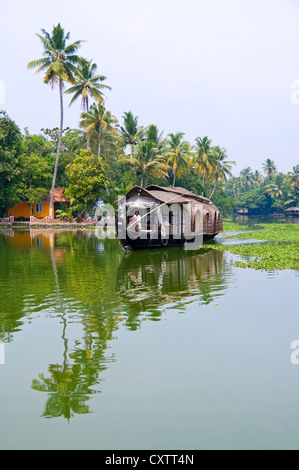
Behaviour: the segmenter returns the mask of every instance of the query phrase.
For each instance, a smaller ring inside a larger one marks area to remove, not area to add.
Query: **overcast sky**
[[[71,41],[81,39],[86,41],[81,49],[81,55],[94,60],[112,88],[107,97],[106,106],[121,121],[124,112],[130,110],[138,116],[141,125],[155,124],[166,133],[183,131],[192,143],[197,136],[209,136],[214,144],[226,148],[229,159],[237,161],[235,173],[248,166],[259,170],[267,157],[277,162],[279,170],[286,172],[299,162],[299,0],[289,0],[97,0],[82,1],[74,0],[54,0],[47,2],[32,0],[0,0],[0,79],[5,87],[5,109],[22,130],[27,126],[31,132],[39,132],[42,127],[55,127],[59,125],[59,103],[58,92],[43,84],[42,76],[36,76],[32,70],[27,70],[27,62],[42,56],[42,46],[35,34],[43,28],[50,32],[58,22],[71,34]],[[68,109],[69,97],[65,96],[65,126],[77,128],[81,110],[79,102]]]

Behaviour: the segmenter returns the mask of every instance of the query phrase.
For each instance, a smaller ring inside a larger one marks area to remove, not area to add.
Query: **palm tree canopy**
[[[44,82],[53,86],[58,82],[58,79],[69,81],[71,83],[75,83],[75,77],[78,71],[76,65],[79,61],[79,57],[75,53],[80,48],[82,41],[77,41],[68,45],[67,43],[70,37],[70,33],[65,34],[64,30],[59,23],[58,25],[53,27],[53,30],[51,35],[43,29],[41,30],[42,34],[37,34],[43,45],[44,49],[42,58],[31,61],[28,65],[28,69],[37,68],[36,73],[45,72],[44,78]]]
[[[240,172],[240,178],[242,186],[250,186],[251,184],[254,180],[254,175],[252,169],[249,167],[247,167]]]
[[[165,178],[167,177],[167,172],[169,168],[163,156],[164,155],[158,155],[154,146],[153,142],[149,140],[143,140],[139,138],[136,144],[136,156],[133,157],[129,155],[125,154],[119,156],[119,164],[128,164],[134,169],[136,173],[140,173],[141,177],[141,181],[140,185],[143,186],[144,175],[147,179],[149,175]]]
[[[93,103],[88,112],[82,114],[81,116],[80,127],[85,129],[88,135],[90,135],[95,132],[99,133],[106,130],[115,134],[119,136],[118,132],[113,125],[117,123],[117,118],[112,115],[110,111],[107,111],[102,103]]]
[[[213,150],[214,163],[213,166],[214,166],[213,171],[214,175],[217,180],[220,179],[227,181],[228,177],[232,177],[232,171],[231,173],[232,167],[237,163],[235,162],[226,160],[227,156],[226,151],[227,150],[219,147],[220,146],[215,146]]]
[[[111,87],[101,82],[106,81],[106,77],[102,75],[96,73],[97,69],[97,65],[90,60],[80,57],[78,63],[75,85],[68,89],[65,93],[68,94],[74,94],[70,102],[70,106],[81,96],[81,105],[84,111],[88,111],[89,107],[89,96],[95,100],[103,103],[104,97],[103,90],[111,90]]]
[[[188,166],[188,159],[190,155],[191,147],[189,143],[184,138],[185,133],[181,132],[177,132],[176,134],[171,133],[168,137],[168,140],[166,144],[166,155],[168,162],[171,166],[173,170],[182,170],[183,168]]]
[[[277,167],[274,161],[268,158],[263,165],[263,169],[267,176],[269,176],[269,177],[276,174],[277,172]]]
[[[54,191],[56,180],[61,149],[63,129],[63,94],[64,82],[68,81],[73,84],[75,83],[75,77],[77,73],[77,69],[76,65],[80,58],[75,54],[81,45],[82,41],[77,41],[68,45],[70,33],[65,34],[64,30],[59,23],[58,25],[53,27],[52,36],[44,29],[41,30],[42,34],[37,34],[43,45],[43,57],[30,62],[27,67],[30,69],[37,68],[36,73],[44,72],[44,83],[49,84],[53,87],[58,83],[59,84],[60,106],[60,123],[59,138],[55,162],[50,199],[50,207],[49,212],[51,217],[54,217]]]
[[[213,150],[211,146],[212,142],[207,136],[202,138],[198,137],[195,139],[196,143],[195,169],[198,169],[201,174],[205,174],[209,175],[212,170],[214,161]]]
[[[123,117],[124,121],[124,125],[120,127],[120,129],[126,145],[136,145],[138,140],[138,139],[142,139],[144,136],[144,128],[139,126],[138,123],[138,117],[133,115],[133,114],[130,110],[129,112],[125,112]]]
[[[297,166],[293,167],[293,172],[290,172],[288,175],[288,179],[289,177],[290,184],[293,188],[298,189],[299,187],[299,165],[295,165]]]

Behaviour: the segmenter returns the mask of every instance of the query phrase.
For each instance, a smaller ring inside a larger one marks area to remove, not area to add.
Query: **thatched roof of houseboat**
[[[160,190],[158,186],[155,187],[155,189],[142,188],[138,186],[134,186],[126,195],[127,199],[138,195],[142,197],[149,197],[156,200],[157,202],[169,204],[173,203],[184,204],[189,202],[189,199],[178,194]]]
[[[191,198],[203,203],[209,203],[211,202],[208,198],[201,196],[195,194],[190,191],[180,187],[163,187],[154,185],[146,186],[146,190],[151,191],[149,192],[156,191],[160,191],[168,193],[177,194],[182,196],[183,197]]]
[[[190,204],[194,207],[198,203],[203,204],[203,212],[205,216],[204,225],[204,234],[215,234],[223,231],[223,224],[221,214],[218,208],[208,199],[202,196],[199,196],[183,188],[163,187],[152,185],[145,188],[137,186],[133,187],[125,196],[127,200],[132,199],[135,205],[138,201],[138,197],[143,198],[144,201],[149,199],[157,203],[170,205],[173,204]]]
[[[142,197],[149,197],[163,204],[184,204],[189,203],[194,204],[197,202],[204,204],[204,213],[208,213],[219,212],[217,208],[209,199],[202,196],[199,196],[183,188],[163,187],[158,186],[154,185],[150,185],[145,188],[142,188],[138,186],[133,187],[126,195],[127,200],[128,199],[138,195]]]
[[[286,209],[285,212],[298,212],[299,214],[299,207],[293,207]]]

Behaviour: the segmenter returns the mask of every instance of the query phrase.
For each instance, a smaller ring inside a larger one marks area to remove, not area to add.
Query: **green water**
[[[5,363],[0,366],[0,449],[168,449],[299,449],[299,366],[292,365],[290,343],[299,338],[298,285],[299,273],[291,271],[270,273],[234,268],[232,255],[211,250],[204,253],[192,253],[174,249],[124,253],[116,240],[99,241],[94,233],[28,232],[2,231],[0,238],[0,340],[5,345]]]

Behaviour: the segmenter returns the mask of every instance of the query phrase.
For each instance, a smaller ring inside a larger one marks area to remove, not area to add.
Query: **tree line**
[[[23,200],[33,203],[38,202],[50,191],[50,208],[53,212],[55,187],[66,187],[65,193],[71,200],[71,213],[89,210],[97,199],[113,204],[119,194],[125,194],[135,183],[143,187],[149,184],[180,186],[212,199],[224,214],[230,214],[238,207],[247,207],[252,211],[267,213],[282,211],[287,207],[299,204],[299,164],[286,175],[278,172],[275,164],[270,158],[264,162],[264,174],[250,168],[243,169],[237,178],[232,172],[235,162],[229,160],[226,149],[213,143],[209,136],[197,137],[192,145],[185,137],[185,133],[180,131],[166,135],[154,124],[143,126],[132,111],[124,112],[121,123],[106,106],[105,99],[111,88],[106,82],[106,77],[98,73],[97,66],[92,60],[82,57],[78,53],[83,41],[70,42],[70,36],[59,24],[53,28],[51,34],[44,30],[38,35],[43,47],[43,57],[29,62],[28,67],[43,75],[44,83],[59,91],[60,101],[60,125],[54,129],[42,129],[40,134],[30,134],[28,128],[22,132],[3,110],[0,115],[0,215],[4,215],[10,206]],[[69,107],[80,99],[81,107],[78,129],[64,128],[64,95],[70,96]]]

